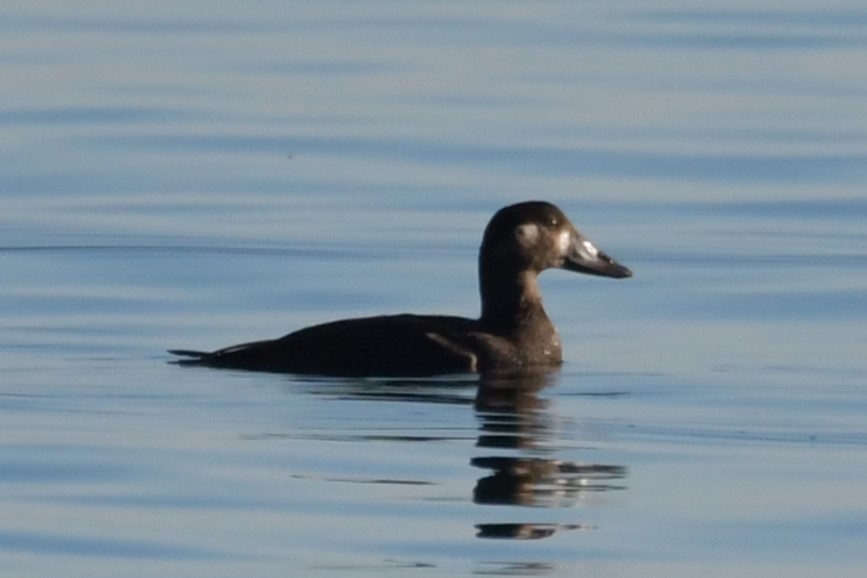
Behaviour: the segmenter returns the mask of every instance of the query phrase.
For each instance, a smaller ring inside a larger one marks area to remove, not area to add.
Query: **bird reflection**
[[[552,402],[541,394],[548,387],[556,384],[560,375],[556,369],[535,372],[497,373],[463,377],[365,380],[349,379],[322,383],[310,381],[311,392],[339,398],[455,405],[473,404],[478,422],[478,433],[475,444],[482,454],[471,458],[470,466],[486,471],[472,489],[472,498],[475,504],[526,507],[528,512],[540,508],[570,508],[570,517],[574,517],[574,508],[594,493],[623,489],[628,470],[625,466],[574,461],[563,457],[564,445],[558,425],[561,419],[552,408]],[[560,524],[531,519],[495,523],[481,521],[475,524],[476,536],[482,538],[529,540],[548,538],[559,531],[586,528],[590,526],[571,522]],[[417,432],[410,434],[354,432],[347,439],[374,441],[428,441],[445,439],[443,432],[427,436]],[[489,511],[482,508],[477,513]]]
[[[620,481],[628,474],[624,466],[567,461],[556,457],[557,433],[556,423],[548,408],[548,401],[539,396],[539,392],[556,381],[558,373],[545,372],[486,376],[482,378],[475,401],[476,412],[481,426],[476,447],[495,449],[509,455],[486,455],[473,458],[470,465],[493,472],[477,480],[473,495],[474,503],[486,505],[507,505],[541,507],[574,507],[589,493],[624,488]],[[485,538],[536,539],[549,537],[559,530],[581,528],[575,524],[542,524],[521,522],[502,524],[476,524],[477,536]]]
[[[578,525],[546,524],[493,523],[489,524],[476,524],[477,533],[476,537],[483,538],[516,539],[529,540],[547,538],[551,536],[559,530],[563,530],[576,529],[582,527]]]

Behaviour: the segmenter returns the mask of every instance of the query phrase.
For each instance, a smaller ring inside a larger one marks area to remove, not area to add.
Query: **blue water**
[[[867,74],[867,9],[856,2],[775,4],[764,0],[707,6],[686,2],[195,2],[6,2],[0,10],[0,557],[2,576],[648,576],[862,576],[867,565],[867,382]],[[476,315],[475,259],[482,229],[496,208],[528,197],[555,201],[598,245],[634,270],[635,278],[621,282],[550,271],[542,279],[547,309],[560,330],[567,362],[543,389],[516,398],[475,401],[476,378],[398,381],[316,379],[171,366],[165,348],[215,348],[341,317],[407,311]]]

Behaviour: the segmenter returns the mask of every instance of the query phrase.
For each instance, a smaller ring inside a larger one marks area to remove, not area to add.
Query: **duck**
[[[447,315],[396,314],[337,320],[300,329],[279,338],[238,344],[213,351],[170,349],[179,365],[326,376],[412,377],[467,373],[483,374],[553,368],[562,364],[562,347],[557,330],[545,311],[538,282],[538,275],[549,268],[617,279],[630,278],[633,272],[598,248],[576,228],[556,205],[543,201],[527,201],[503,207],[496,212],[485,228],[479,253],[478,266],[481,312],[478,319]]]

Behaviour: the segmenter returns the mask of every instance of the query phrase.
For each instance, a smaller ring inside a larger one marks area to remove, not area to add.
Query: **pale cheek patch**
[[[572,243],[572,237],[568,231],[564,231],[560,233],[557,243],[561,256],[568,254]]]
[[[532,246],[536,244],[539,236],[539,230],[537,225],[533,224],[525,224],[518,227],[518,237],[521,243],[526,246]]]

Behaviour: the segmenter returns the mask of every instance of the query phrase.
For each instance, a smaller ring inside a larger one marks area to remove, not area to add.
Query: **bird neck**
[[[495,271],[488,269],[480,273],[481,311],[481,322],[486,325],[507,326],[519,326],[540,317],[547,319],[542,303],[541,293],[538,286],[537,275],[534,271],[512,271],[500,269]]]

